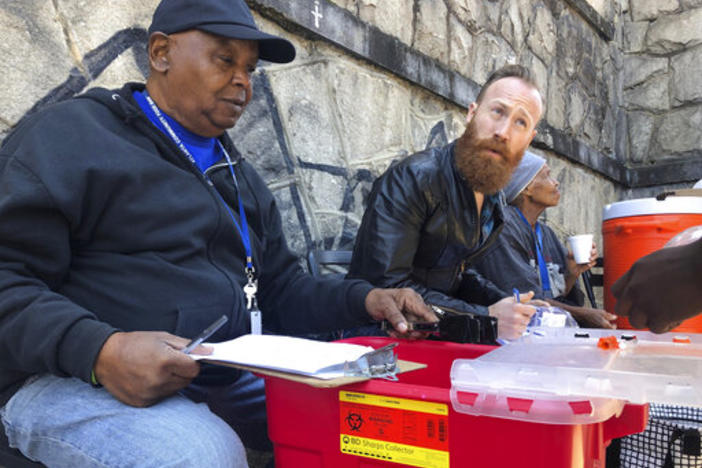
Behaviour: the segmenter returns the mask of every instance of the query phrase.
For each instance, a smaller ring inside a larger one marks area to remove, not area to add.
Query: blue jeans
[[[188,467],[201,466],[224,467],[247,467],[246,453],[239,437],[229,424],[260,424],[262,417],[265,429],[265,407],[262,380],[249,373],[244,373],[233,386],[211,390],[194,387],[184,391],[198,396],[197,400],[212,404],[217,397],[228,399],[217,408],[231,420],[226,422],[203,403],[196,402],[181,394],[177,394],[147,408],[132,407],[119,402],[103,388],[96,389],[78,379],[44,375],[31,378],[8,402],[0,411],[0,416],[11,446],[18,448],[26,457],[53,467]],[[240,401],[234,394],[242,393],[244,397]]]

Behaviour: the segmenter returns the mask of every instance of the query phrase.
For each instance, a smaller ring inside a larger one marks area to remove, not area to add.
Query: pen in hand
[[[513,296],[516,304],[520,304],[521,303],[519,290],[517,288],[513,288],[512,293],[513,291]],[[496,341],[499,345],[505,345],[510,343],[510,340],[501,338],[497,338]],[[498,322],[498,326],[499,328],[499,324]]]
[[[226,315],[222,315],[222,316],[204,330],[187,345],[182,351],[186,354],[190,354],[191,351],[211,336],[228,321],[228,317]]]

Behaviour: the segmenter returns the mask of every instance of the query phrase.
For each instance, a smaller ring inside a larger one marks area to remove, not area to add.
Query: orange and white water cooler
[[[688,228],[702,224],[702,197],[688,196],[670,196],[662,200],[647,198],[617,202],[607,205],[603,210],[603,224],[602,228],[604,265],[604,304],[606,310],[613,312],[616,301],[611,292],[611,287],[631,266],[638,259],[664,246],[672,237]],[[693,333],[702,333],[702,315],[684,321],[675,331]],[[617,322],[618,328],[632,328],[628,320],[621,316]]]

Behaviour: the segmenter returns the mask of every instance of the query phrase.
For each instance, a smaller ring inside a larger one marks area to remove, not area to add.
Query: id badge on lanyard
[[[248,282],[243,288],[247,301],[247,309],[250,316],[251,334],[262,334],[262,319],[261,312],[258,307],[256,298],[257,286],[257,281],[253,277],[253,272],[247,272]]]
[[[534,229],[535,233],[535,237],[534,248],[535,246],[537,264],[539,269],[542,289],[546,296],[552,298],[553,296],[551,289],[549,273],[547,265],[543,256],[543,240],[541,227],[539,223],[537,222]],[[517,210],[522,220],[531,231],[531,225],[524,215],[518,208]]]
[[[239,195],[239,210],[241,222],[241,226],[239,225],[229,207],[222,197],[216,189],[217,194],[228,212],[233,222],[241,237],[246,253],[246,264],[245,271],[247,278],[247,284],[242,287],[247,300],[247,309],[250,316],[251,334],[262,334],[262,315],[257,305],[256,294],[258,289],[256,280],[254,274],[252,252],[248,226],[237,179],[233,169],[233,163],[228,153],[222,144],[221,141],[217,140],[218,145],[225,157],[235,186]],[[198,169],[195,159],[184,143],[165,118],[158,107],[145,90],[145,97],[151,109],[173,141],[186,156],[192,165]],[[210,185],[214,186],[206,175],[205,175]]]

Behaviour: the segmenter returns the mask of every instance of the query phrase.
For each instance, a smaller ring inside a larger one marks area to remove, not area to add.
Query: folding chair
[[[590,270],[582,274],[582,278],[585,290],[588,298],[593,308],[598,308],[596,298],[592,287],[603,287],[603,273],[595,273]],[[595,268],[603,268],[603,257],[599,257],[595,260],[597,261]]]
[[[307,259],[309,272],[315,277],[319,277],[325,274],[325,267],[330,266],[348,267],[351,262],[352,255],[352,251],[348,250],[325,250],[313,249],[308,254]],[[344,274],[340,272],[331,273],[342,277]]]

